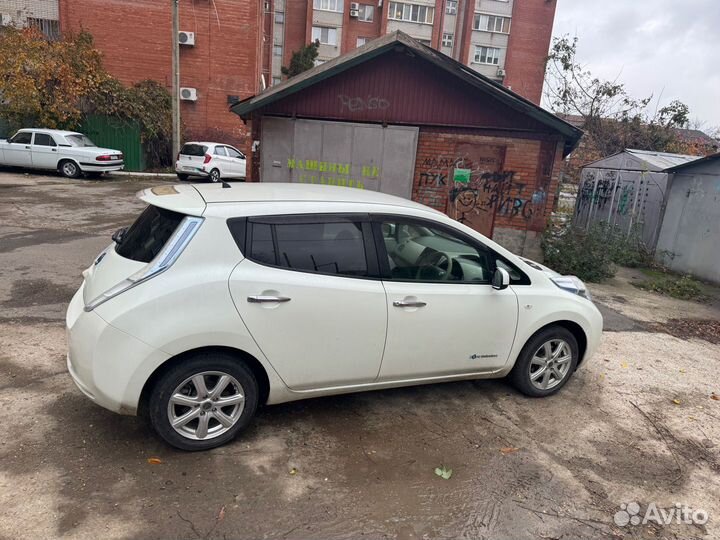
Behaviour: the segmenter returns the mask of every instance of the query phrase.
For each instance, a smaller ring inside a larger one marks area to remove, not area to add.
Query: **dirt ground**
[[[720,347],[698,338],[683,340],[662,330],[670,318],[719,319],[717,306],[673,300],[634,288],[630,270],[592,290],[606,318],[606,331],[598,355],[580,370],[559,395],[541,400],[524,398],[501,381],[462,382],[318,399],[261,409],[251,428],[233,443],[210,452],[190,454],[167,448],[138,418],[118,416],[94,405],[76,389],[65,370],[64,309],[81,280],[80,273],[108,243],[113,230],[130,222],[142,206],[132,193],[160,181],[107,180],[87,181],[0,171],[0,422],[5,431],[0,443],[0,539],[66,538],[81,539],[150,538],[468,538],[556,539],[609,538],[720,538],[720,402],[710,397],[720,393]],[[669,509],[676,503],[707,512],[707,524],[615,525],[613,516],[630,502]],[[434,469],[442,465],[454,470],[449,481],[434,475]]]

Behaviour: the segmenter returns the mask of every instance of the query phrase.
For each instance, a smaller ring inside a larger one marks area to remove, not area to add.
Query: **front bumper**
[[[143,387],[149,376],[148,365],[157,366],[167,359],[168,355],[119,330],[100,317],[95,310],[90,312],[84,311],[83,293],[84,283],[68,305],[66,320],[68,347],[67,366],[70,376],[81,391],[89,398],[99,405],[114,412],[132,415],[136,414]]]

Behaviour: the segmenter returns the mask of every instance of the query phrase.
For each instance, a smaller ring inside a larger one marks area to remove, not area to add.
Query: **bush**
[[[619,229],[602,222],[592,225],[586,230],[570,225],[565,226],[559,230],[548,229],[543,238],[544,259],[547,265],[562,274],[576,275],[584,281],[599,282],[614,276],[616,271],[614,264],[633,267],[650,265],[652,259],[649,252],[645,247],[637,230],[632,231],[629,236]]]
[[[637,283],[632,284],[641,289],[650,291],[680,299],[689,300],[700,300],[704,299],[700,282],[688,275],[678,276],[674,274],[657,271],[646,272],[649,277],[647,280]]]

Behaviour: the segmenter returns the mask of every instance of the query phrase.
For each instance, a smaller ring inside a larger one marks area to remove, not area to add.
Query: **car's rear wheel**
[[[219,170],[217,169],[212,169],[209,175],[209,177],[210,181],[215,183],[220,182],[221,178],[221,174]]]
[[[180,173],[177,173],[177,175],[178,179],[182,181],[186,181],[189,177],[189,175]]]
[[[70,160],[65,160],[59,163],[58,169],[60,173],[64,176],[68,178],[77,178],[81,175],[81,171],[78,165],[74,162]]]
[[[579,357],[579,348],[575,336],[568,330],[561,326],[551,326],[535,334],[526,344],[522,350],[509,377],[512,384],[521,392],[531,397],[542,397],[554,394],[564,386],[575,371]]]
[[[198,354],[175,365],[162,375],[152,390],[149,401],[148,413],[151,424],[157,433],[169,444],[181,450],[194,451],[210,449],[221,445],[231,440],[249,423],[257,408],[259,392],[257,382],[251,370],[238,359],[227,354],[214,352]]]

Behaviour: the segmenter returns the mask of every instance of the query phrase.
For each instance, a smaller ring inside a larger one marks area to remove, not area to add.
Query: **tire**
[[[179,173],[177,173],[177,177],[180,181],[184,181],[188,180],[189,176],[190,175]]]
[[[58,166],[58,170],[62,176],[69,178],[77,178],[81,176],[82,172],[80,168],[74,161],[68,160],[62,160]]]
[[[148,414],[151,425],[158,435],[173,447],[187,451],[199,451],[218,447],[230,441],[247,426],[254,415],[258,405],[259,393],[257,381],[251,370],[240,360],[233,356],[218,352],[198,353],[173,366],[161,376],[151,391],[148,407]],[[222,408],[213,393],[222,377],[226,377],[229,383],[220,391],[219,399],[230,403]],[[197,380],[201,376],[207,392],[198,392]],[[187,421],[176,428],[171,423],[171,418],[176,421],[184,417]],[[203,436],[203,421],[207,431]],[[171,396],[180,396],[171,402]],[[241,402],[238,397],[245,397]],[[223,417],[218,416],[219,410]]]
[[[524,346],[508,378],[514,387],[525,395],[533,397],[543,397],[555,394],[565,385],[575,371],[579,357],[579,348],[575,336],[566,328],[559,326],[551,326],[536,333]],[[545,358],[548,354],[548,344],[550,349],[551,368],[542,369],[545,364]]]
[[[208,177],[211,182],[216,183],[220,182],[221,180],[221,175],[219,169],[212,169],[210,172]]]

